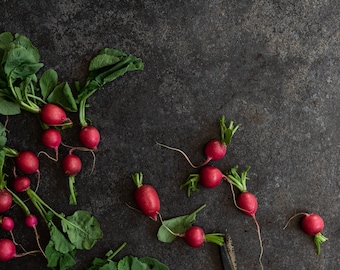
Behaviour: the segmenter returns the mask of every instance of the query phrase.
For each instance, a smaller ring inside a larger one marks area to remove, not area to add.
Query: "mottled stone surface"
[[[191,249],[180,239],[168,244],[159,242],[156,237],[159,222],[154,222],[130,209],[127,204],[134,206],[131,174],[142,171],[146,181],[158,190],[162,205],[161,212],[164,219],[190,213],[204,203],[208,206],[199,213],[195,224],[202,226],[207,233],[222,232],[228,227],[234,242],[239,269],[258,269],[259,243],[254,222],[251,218],[243,215],[234,207],[229,185],[224,183],[212,190],[201,188],[189,198],[179,187],[190,174],[199,171],[191,168],[180,154],[156,146],[156,141],[184,149],[195,163],[203,161],[203,146],[209,139],[220,138],[218,120],[222,115],[240,125],[224,160],[212,163],[224,171],[237,164],[243,169],[250,165],[248,188],[258,197],[259,209],[256,216],[261,227],[264,250],[263,263],[265,269],[299,269],[318,270],[335,269],[340,265],[339,216],[340,209],[339,184],[339,151],[340,43],[339,0],[282,1],[273,0],[233,1],[102,1],[0,1],[0,30],[26,35],[39,50],[46,68],[53,68],[58,72],[60,81],[74,82],[85,80],[89,60],[103,47],[118,48],[142,58],[146,70],[127,74],[110,84],[90,98],[87,114],[101,131],[102,139],[96,158],[96,167],[91,176],[92,155],[80,152],[84,165],[82,172],[77,176],[78,206],[69,206],[67,179],[59,170],[59,166],[41,155],[42,183],[38,193],[56,210],[68,214],[79,208],[90,210],[101,223],[105,235],[91,251],[78,252],[76,269],[81,269],[96,256],[102,257],[110,249],[116,249],[123,241],[129,243],[116,258],[128,255],[155,257],[173,269],[222,269],[219,247],[209,243],[198,249]],[[9,118],[8,144],[18,150],[31,149],[37,152],[43,149],[39,138],[41,130],[35,117],[27,113]],[[282,229],[289,217],[300,211],[319,213],[325,220],[324,235],[329,238],[318,257],[311,237],[299,230],[298,219],[294,220],[286,230]],[[29,256],[1,264],[0,269],[47,269],[43,256]],[[36,249],[33,232],[20,224],[21,212],[15,211],[18,225],[14,232],[18,241],[28,249]],[[64,143],[77,145],[77,124],[72,130],[64,130]],[[47,231],[41,219],[40,231],[42,244],[46,245]],[[67,148],[60,148],[61,157],[67,152]],[[77,114],[69,114],[72,119],[77,122]],[[9,236],[1,231],[1,237]]]

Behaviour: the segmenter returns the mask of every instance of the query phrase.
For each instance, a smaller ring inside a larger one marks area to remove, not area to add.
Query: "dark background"
[[[59,170],[60,165],[40,155],[42,182],[39,193],[56,211],[70,214],[77,209],[86,209],[96,216],[101,224],[104,236],[91,251],[78,252],[76,269],[81,269],[95,257],[102,257],[110,249],[114,250],[125,241],[129,244],[116,256],[117,260],[127,255],[155,257],[173,269],[222,269],[219,247],[209,243],[198,249],[189,248],[181,238],[167,244],[159,242],[156,236],[159,224],[130,209],[127,204],[134,206],[132,173],[143,172],[145,182],[153,185],[158,191],[161,202],[161,213],[165,219],[190,213],[203,204],[208,206],[197,215],[196,224],[202,226],[207,233],[222,232],[227,228],[233,238],[239,269],[258,269],[259,244],[255,225],[251,218],[243,215],[234,207],[229,186],[225,183],[212,190],[202,189],[187,199],[185,191],[178,188],[191,173],[196,173],[180,154],[156,146],[156,140],[186,151],[195,164],[204,160],[203,147],[207,141],[220,136],[218,121],[222,115],[240,125],[224,160],[212,163],[224,171],[237,164],[243,169],[250,165],[248,188],[257,196],[259,203],[257,218],[261,226],[264,249],[264,269],[335,269],[340,265],[339,216],[340,208],[339,185],[339,120],[340,54],[339,1],[271,1],[267,0],[245,1],[116,1],[2,1],[0,3],[0,30],[26,35],[39,50],[44,69],[53,68],[59,73],[59,82],[85,81],[89,60],[103,47],[117,48],[140,57],[145,65],[144,71],[131,72],[109,84],[89,99],[87,114],[101,133],[102,138],[96,158],[96,167],[91,176],[92,155],[81,152],[84,168],[76,178],[76,187],[79,193],[77,206],[69,206],[67,179]],[[8,145],[18,150],[30,149],[37,153],[45,149],[40,142],[41,129],[35,116],[24,112],[9,118]],[[294,220],[286,230],[282,229],[289,217],[300,211],[315,212],[325,219],[325,228],[323,234],[330,239],[322,245],[321,254],[317,255],[312,238],[299,230],[298,219]],[[47,269],[43,256],[27,256],[0,265],[0,269]],[[33,232],[21,225],[22,212],[12,209],[16,219],[15,237],[28,249],[36,249]],[[75,123],[73,129],[63,131],[65,144],[77,145],[78,119],[76,113],[70,114]],[[48,242],[47,230],[42,220],[38,226],[43,246]],[[67,153],[67,148],[60,148],[60,157]],[[9,237],[5,232],[0,232],[1,237]]]

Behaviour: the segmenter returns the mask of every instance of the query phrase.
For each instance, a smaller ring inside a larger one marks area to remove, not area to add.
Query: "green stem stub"
[[[319,233],[315,235],[314,238],[314,242],[317,248],[317,254],[319,255],[321,251],[321,244],[327,241],[329,239],[327,238],[323,235],[320,233]]]
[[[74,186],[75,182],[75,177],[73,176],[69,176],[69,187],[70,193],[69,204],[72,205],[77,205],[77,199],[76,201],[77,193]]]
[[[250,169],[250,167],[249,167],[244,171],[241,174],[241,175],[237,172],[238,168],[238,167],[236,164],[228,173],[227,171],[227,176],[230,180],[232,184],[238,188],[241,192],[243,192],[247,191],[246,182],[249,178],[248,179],[247,174]]]
[[[239,125],[235,126],[234,125],[233,121],[230,121],[228,128],[226,125],[225,116],[222,116],[220,120],[221,139],[221,141],[228,145],[231,143],[231,140],[233,136],[239,127]]]
[[[143,185],[143,176],[142,172],[138,172],[140,173],[136,173],[132,175],[132,178],[134,182],[138,189],[139,188]]]
[[[190,174],[186,182],[181,185],[180,188],[181,189],[185,187],[189,188],[188,189],[187,192],[187,196],[190,197],[191,193],[191,191],[199,192],[199,190],[197,186],[197,184],[199,181],[199,174]]]
[[[211,243],[218,244],[216,245],[223,246],[224,244],[224,234],[218,233],[215,233],[211,234],[205,234],[205,241]]]

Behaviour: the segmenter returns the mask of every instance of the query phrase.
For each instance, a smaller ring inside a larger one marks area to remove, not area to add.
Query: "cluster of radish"
[[[235,206],[244,214],[252,217],[256,225],[260,246],[259,264],[263,270],[262,258],[263,254],[263,248],[259,224],[256,218],[256,213],[258,209],[258,203],[257,199],[253,193],[247,190],[246,181],[250,178],[246,177],[250,167],[238,174],[238,165],[232,168],[224,174],[220,169],[209,164],[210,161],[219,160],[225,156],[227,151],[227,147],[230,143],[233,136],[239,127],[234,125],[232,120],[227,128],[224,115],[220,120],[221,140],[211,140],[205,146],[204,151],[206,158],[204,162],[199,165],[194,165],[183,150],[159,143],[157,144],[168,149],[176,151],[181,153],[193,168],[200,168],[200,173],[190,174],[186,182],[180,186],[181,189],[187,186],[187,194],[189,198],[192,191],[198,191],[197,183],[206,188],[215,188],[224,180],[229,183],[232,193]],[[157,193],[151,185],[143,185],[134,179],[138,188],[135,193],[135,200],[140,210],[146,215],[156,220],[159,213],[160,205]],[[314,235],[314,241],[317,247],[318,255],[320,252],[320,244],[328,240],[321,233],[324,227],[324,223],[321,217],[315,214],[299,213],[290,219],[303,214],[304,217],[301,223],[301,227],[304,232],[310,235]],[[209,237],[205,236],[204,231],[199,226],[192,226],[183,234],[173,234],[184,237],[188,244],[194,247],[200,247]],[[234,187],[238,188],[239,192],[236,199]],[[215,243],[221,244],[224,242],[219,239]]]
[[[140,173],[135,173],[132,178],[136,186],[134,193],[134,198],[137,206],[142,213],[153,220],[157,222],[159,216],[163,227],[171,234],[171,236],[183,238],[188,245],[195,248],[202,246],[205,242],[214,243],[219,245],[223,245],[224,241],[222,234],[216,233],[206,234],[201,227],[196,225],[192,225],[193,220],[188,222],[188,218],[180,224],[180,228],[185,232],[175,232],[170,229],[162,219],[160,212],[160,200],[157,192],[153,186],[149,184],[143,184],[143,175],[140,171]],[[200,211],[204,206],[199,209],[195,211],[193,215]],[[171,242],[172,240],[168,241],[163,242]]]
[[[13,201],[21,206],[25,212],[26,216],[24,222],[27,227],[31,227],[34,230],[39,248],[39,251],[25,252],[21,254],[16,254],[15,245],[18,245],[15,240],[13,235],[14,221],[10,216],[4,215],[0,217],[0,227],[11,234],[12,240],[5,238],[0,238],[0,261],[6,261],[15,257],[19,257],[36,252],[40,252],[44,254],[44,252],[40,245],[38,233],[36,227],[38,223],[37,217],[31,213],[22,201],[7,185],[5,179],[5,173],[2,171],[3,163],[1,167],[0,181],[1,185],[0,192],[0,214],[6,212],[12,207]],[[4,153],[3,162],[6,157],[11,157],[15,159],[15,165],[13,169],[14,180],[11,184],[14,191],[20,193],[30,190],[31,185],[31,181],[28,175],[37,174],[37,178],[36,191],[38,188],[40,180],[39,162],[38,155],[29,150],[19,152],[14,149],[4,146],[2,149]],[[65,110],[54,104],[46,104],[41,108],[40,115],[40,120],[46,125],[48,125],[48,129],[43,130],[41,140],[46,147],[54,149],[56,153],[56,158],[52,159],[58,162],[58,150],[62,139],[60,131],[57,127],[70,124],[71,120],[67,118]],[[73,147],[63,159],[61,168],[68,177],[73,177],[80,172],[82,165],[80,158],[72,153]],[[79,138],[83,145],[91,150],[95,150],[100,140],[99,132],[92,126],[90,130],[83,128],[79,134]],[[74,191],[71,195],[70,203],[76,204]],[[17,170],[23,174],[17,176]]]

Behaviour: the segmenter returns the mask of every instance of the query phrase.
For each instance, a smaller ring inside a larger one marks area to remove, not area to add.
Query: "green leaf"
[[[190,214],[177,217],[168,220],[164,220],[163,223],[159,228],[157,235],[157,237],[159,241],[168,243],[174,241],[176,237],[177,236],[173,234],[174,233],[176,234],[182,234],[186,232],[192,225],[196,219],[196,214],[207,205],[202,205],[202,206]],[[172,233],[168,230],[169,228],[173,233]]]
[[[43,64],[37,62],[35,58],[26,48],[22,47],[15,47],[8,52],[6,61],[4,66],[4,70],[7,75],[13,78],[20,78],[22,79],[29,75],[35,74],[43,65]]]
[[[49,223],[50,233],[50,240],[53,241],[55,250],[62,253],[68,253],[74,250],[75,250],[75,246],[70,242],[58,228],[50,221]]]
[[[0,149],[1,149],[6,145],[7,139],[7,135],[5,126],[1,123],[0,124]],[[1,163],[0,165],[1,167]]]
[[[111,261],[101,267],[97,269],[100,270],[118,270],[118,263],[116,262]]]
[[[63,82],[55,87],[48,97],[47,100],[49,103],[53,103],[59,105],[68,111],[75,112],[77,111],[77,105],[74,98],[70,87],[68,83],[67,82]]]
[[[54,269],[65,270],[75,265],[76,263],[75,259],[75,255],[76,251],[75,250],[71,251],[68,253],[62,253],[56,250],[55,247],[54,242],[50,240],[48,244],[45,249],[45,254],[47,258],[48,263],[47,266]]]
[[[0,114],[5,115],[16,115],[21,113],[20,105],[12,101],[7,99],[7,96],[1,93],[1,89],[0,92]]]
[[[97,241],[103,237],[103,234],[99,223],[96,218],[92,216],[88,211],[82,210],[78,210],[72,215],[65,218],[69,221],[62,220],[61,222],[63,231],[67,233],[68,237],[72,244],[74,244],[77,249],[84,249],[88,250],[92,248]]]
[[[130,255],[125,257],[118,262],[118,270],[130,270],[128,269],[135,270],[148,270],[148,269],[147,265],[138,260],[139,259],[135,257]]]
[[[100,54],[99,54],[91,60],[89,67],[89,71],[92,71],[100,69],[104,67],[106,67],[116,63],[120,61],[120,58],[114,55]]]
[[[56,71],[52,69],[47,69],[41,76],[39,82],[40,87],[43,99],[45,101],[48,96],[57,85],[58,79],[58,75]]]
[[[148,269],[157,270],[169,270],[169,268],[164,264],[157,260],[158,259],[148,257],[144,257],[139,259],[140,261],[148,265]]]
[[[31,42],[26,36],[18,34],[15,34],[15,38],[14,42],[19,45],[23,46],[30,54],[34,58],[36,62],[39,62],[40,58],[40,55],[38,50]]]

